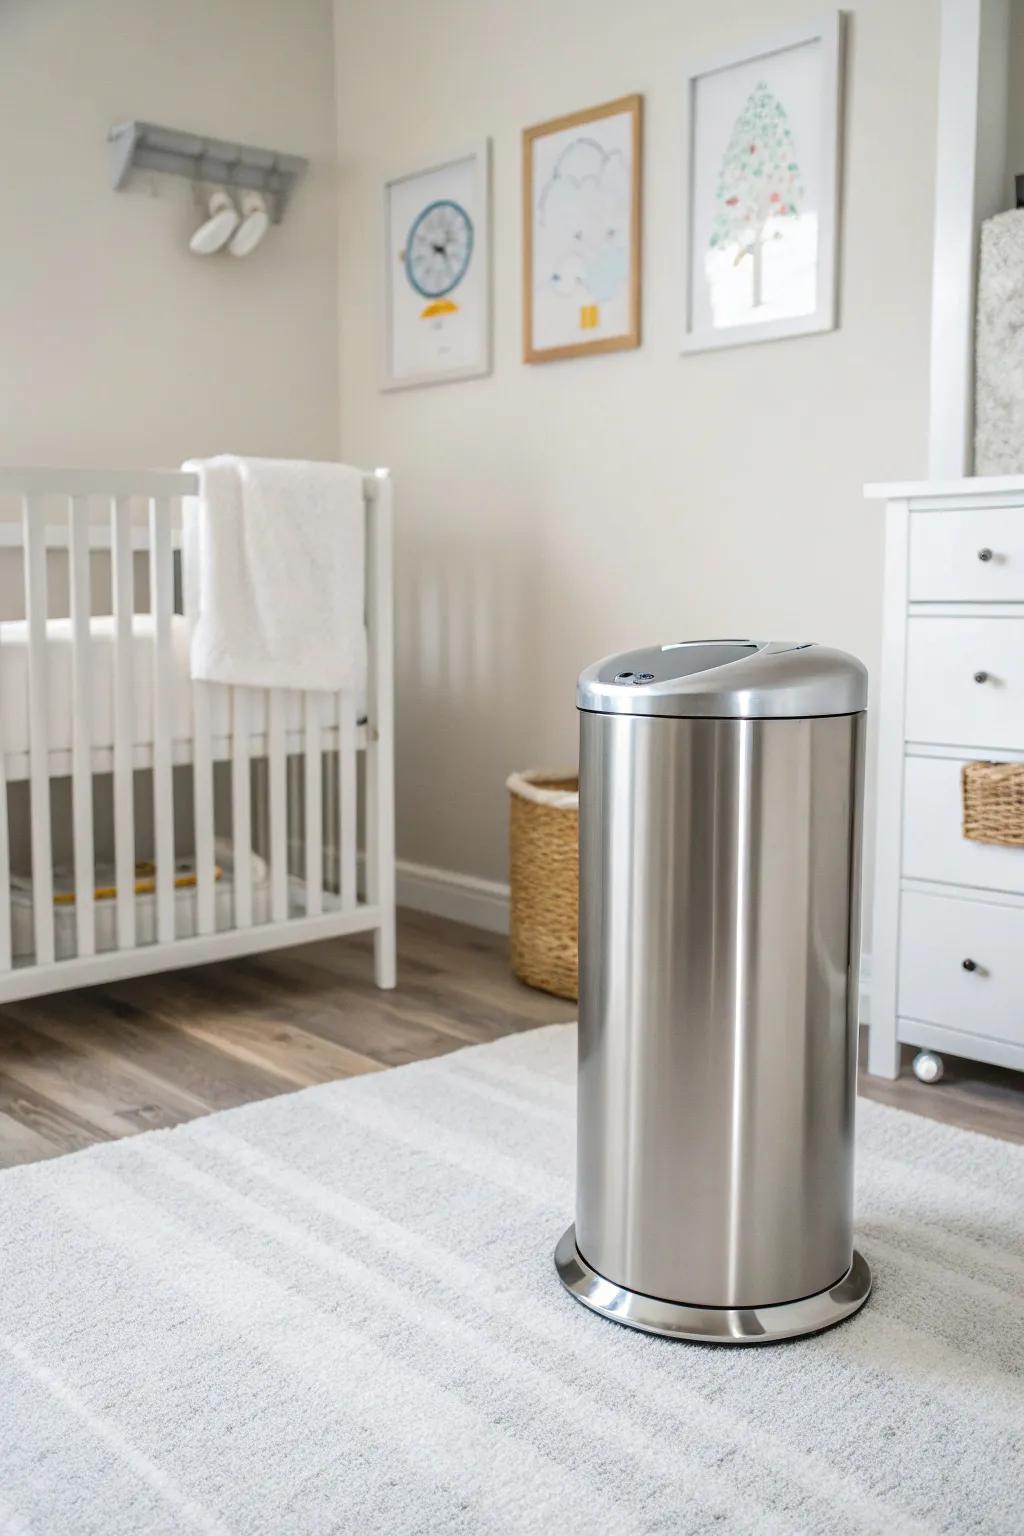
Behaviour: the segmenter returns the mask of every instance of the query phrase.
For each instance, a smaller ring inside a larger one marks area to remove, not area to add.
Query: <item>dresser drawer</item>
[[[919,1020],[965,1033],[1024,1045],[1024,908],[1001,906],[992,903],[904,892],[901,901],[898,1011],[901,1017]],[[963,960],[972,960],[975,969],[964,969]]]
[[[961,772],[965,759],[909,757],[905,764],[903,843],[903,874],[912,878],[1024,894],[1024,848],[985,844],[967,840],[962,833]]]
[[[1024,749],[1024,618],[946,618],[912,617],[908,623],[905,735],[908,741],[966,746],[981,749]]]
[[[911,601],[1024,601],[1024,507],[951,512],[914,512],[910,518],[910,559],[909,596]]]

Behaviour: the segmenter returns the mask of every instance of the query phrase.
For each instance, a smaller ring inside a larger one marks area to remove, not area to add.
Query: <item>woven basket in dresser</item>
[[[963,836],[969,840],[1024,848],[1024,764],[976,761],[965,765],[962,771]]]

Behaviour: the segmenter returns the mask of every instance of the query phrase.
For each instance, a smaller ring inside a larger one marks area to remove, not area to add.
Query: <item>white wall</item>
[[[228,450],[283,456],[336,457],[338,444],[337,325],[337,203],[332,0],[3,0],[0,4],[0,141],[6,147],[0,189],[0,462],[25,465],[174,466],[188,456]],[[111,190],[106,136],[109,125],[132,117],[306,155],[312,162],[284,219],[250,258],[197,258],[187,251],[188,236],[202,219],[190,185],[180,178],[138,172],[122,193]],[[0,551],[0,616],[23,613],[20,557]],[[27,868],[27,798],[21,785],[12,788],[15,867]],[[148,847],[151,799],[143,784],[136,798],[139,852]],[[52,611],[67,611],[63,561],[53,557],[50,588]],[[106,604],[108,562],[96,557],[92,595],[98,611]],[[54,794],[57,846],[67,846],[68,796]],[[103,794],[98,799],[100,844],[110,818]],[[179,814],[187,825],[188,785],[180,782]],[[10,499],[0,498],[0,522],[18,514]],[[137,595],[145,596],[144,568],[136,565]]]
[[[504,778],[511,768],[576,762],[575,678],[580,666],[617,648],[684,637],[745,634],[816,639],[851,649],[876,668],[880,641],[881,510],[861,501],[862,482],[924,472],[938,8],[931,0],[865,0],[850,7],[839,331],[826,335],[680,359],[678,270],[680,86],[685,63],[817,14],[820,2],[711,0],[548,0],[543,6],[502,0],[336,0],[341,176],[341,425],[344,456],[395,468],[398,524],[398,799],[401,857],[498,880],[506,874]],[[525,125],[635,91],[645,94],[643,348],[629,353],[528,367],[520,361],[520,132]],[[388,172],[489,135],[494,136],[496,357],[492,378],[388,395],[377,393],[381,178]]]
[[[335,132],[331,0],[3,0],[0,10],[0,141],[4,146],[0,223],[0,458],[7,463],[103,465],[174,465],[186,456],[227,449],[272,454],[332,457],[338,438]],[[200,220],[189,185],[181,179],[138,173],[127,192],[111,191],[105,135],[111,123],[134,117],[307,155],[313,163],[283,224],[249,260],[194,258],[187,250],[188,236]]]

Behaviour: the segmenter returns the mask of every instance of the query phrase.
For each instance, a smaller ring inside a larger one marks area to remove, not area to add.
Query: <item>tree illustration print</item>
[[[761,305],[763,297],[763,247],[768,238],[782,238],[778,220],[797,216],[804,193],[793,138],[784,107],[764,81],[758,81],[737,118],[720,167],[716,191],[716,214],[710,236],[710,246],[716,250],[736,248],[735,265],[751,257],[753,307]]]

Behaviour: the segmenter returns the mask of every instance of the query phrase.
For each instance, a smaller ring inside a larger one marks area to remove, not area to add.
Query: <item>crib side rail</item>
[[[198,476],[192,472],[163,470],[116,470],[25,468],[0,466],[0,494],[44,496],[117,496],[140,497],[164,496],[177,497],[198,494]]]

